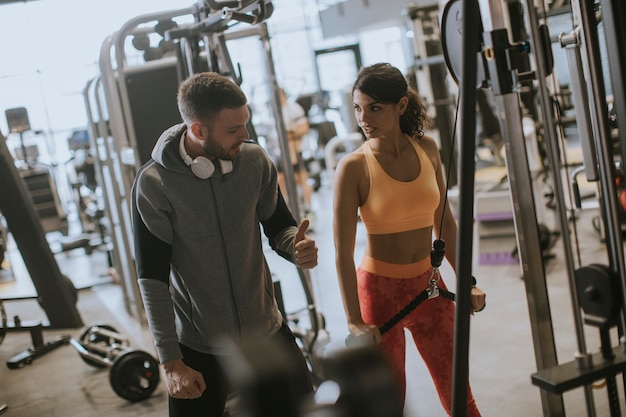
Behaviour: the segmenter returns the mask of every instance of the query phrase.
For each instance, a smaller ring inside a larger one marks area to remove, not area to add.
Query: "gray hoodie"
[[[183,357],[178,343],[200,352],[216,354],[227,353],[228,342],[251,338],[268,337],[274,334],[283,323],[274,295],[272,277],[263,252],[261,224],[273,250],[293,263],[296,222],[287,207],[277,186],[277,172],[266,151],[253,141],[244,143],[230,173],[222,174],[217,163],[215,173],[208,179],[197,178],[183,161],[179,151],[179,141],[186,127],[181,123],[165,131],[159,139],[152,153],[152,159],[141,168],[135,180],[132,200],[135,253],[140,288],[148,320],[161,363]]]

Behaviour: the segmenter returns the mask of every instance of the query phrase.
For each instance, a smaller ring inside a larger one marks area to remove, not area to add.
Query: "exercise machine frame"
[[[540,388],[544,416],[561,416],[565,414],[562,393],[567,389],[584,387],[588,416],[596,415],[590,383],[603,378],[611,379],[626,368],[626,357],[624,353],[624,310],[621,304],[616,324],[620,335],[620,346],[613,349],[613,355],[610,361],[603,360],[612,354],[604,355],[610,349],[603,338],[603,355],[591,355],[587,350],[584,332],[579,289],[574,275],[588,272],[575,266],[563,186],[561,179],[557,129],[548,88],[551,52],[548,48],[534,1],[525,2],[526,17],[530,38],[528,45],[510,45],[507,30],[506,12],[501,1],[464,0],[462,4],[463,50],[461,85],[461,132],[474,132],[472,121],[475,112],[473,92],[475,88],[477,68],[483,67],[497,104],[506,153],[506,165],[510,183],[521,266],[526,289],[536,361],[538,372],[531,377]],[[545,271],[538,243],[538,227],[534,200],[523,197],[533,194],[522,127],[518,86],[521,78],[531,76],[536,85],[554,188],[556,208],[563,238],[566,269],[571,295],[578,350],[573,361],[560,364],[557,359]],[[608,271],[618,279],[622,301],[626,292],[621,231],[617,209],[613,152],[609,147],[610,139],[605,92],[599,58],[599,42],[594,11],[590,2],[572,2],[572,10],[579,24],[580,38],[575,40],[581,46],[584,68],[587,79],[585,86],[588,95],[594,142],[582,144],[596,150],[598,159],[589,162],[599,167],[599,187],[602,191],[601,209],[607,232]],[[453,417],[465,414],[466,368],[468,334],[466,324],[468,308],[459,303],[457,312],[453,399]],[[463,207],[471,201],[472,187],[461,182],[460,236],[470,235],[471,206]],[[619,39],[616,23],[625,11],[624,7],[612,2],[602,2],[607,11],[620,11],[620,15],[610,14],[606,17],[610,22],[606,38],[609,47]],[[473,139],[469,133],[461,143],[461,171],[464,177],[472,177]],[[614,88],[620,88],[615,94],[623,98],[623,55],[617,53],[610,65]],[[464,276],[471,260],[471,248],[463,245],[472,239],[459,239],[457,276]],[[514,58],[523,50],[530,50],[535,66],[531,74],[522,74]],[[483,28],[482,41],[472,34],[480,21]],[[619,406],[615,407],[616,398],[610,398],[612,415],[617,415]],[[461,296],[469,295],[462,287],[458,292]],[[626,133],[623,129],[619,134],[622,139]],[[476,41],[481,46],[476,51]]]

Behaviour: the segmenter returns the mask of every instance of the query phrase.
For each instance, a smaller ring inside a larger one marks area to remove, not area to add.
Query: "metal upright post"
[[[624,41],[626,34],[626,27],[623,23],[626,16],[626,3],[622,0],[601,0],[604,29],[607,50],[611,51],[608,57],[610,74],[615,111],[617,116],[617,131],[620,147],[620,153],[622,164],[626,162],[626,84],[624,74],[626,62],[626,45]],[[623,241],[620,217],[617,209],[619,202],[614,177],[614,155],[612,143],[612,136],[608,122],[608,110],[605,106],[600,108],[599,119],[603,122],[600,128],[603,133],[604,142],[599,143],[598,153],[605,162],[602,167],[606,185],[602,188],[606,199],[608,224],[606,229],[611,231],[608,236],[610,244],[609,257],[612,269],[616,271],[621,278],[622,290],[622,299],[626,300],[626,270],[624,258]],[[622,332],[626,331],[626,319],[624,309],[622,307]],[[621,344],[626,352],[626,336],[622,335]],[[595,62],[598,79],[601,75],[598,66],[599,58]],[[598,99],[598,105],[602,97],[603,90],[599,90]],[[588,4],[586,15],[590,15]]]
[[[525,282],[535,357],[538,369],[543,369],[558,364],[542,253],[538,244],[539,238],[536,209],[534,200],[527,197],[533,195],[532,180],[529,168],[518,94],[514,89],[512,71],[506,64],[506,52],[501,48],[508,47],[508,35],[502,1],[480,0],[480,7],[483,27],[489,77],[496,102],[496,108],[500,109],[497,114],[501,127],[505,150],[507,171],[511,193],[516,233],[523,278]],[[542,390],[541,395],[544,416],[565,416],[563,396]]]
[[[626,56],[626,26],[624,22],[626,18],[626,3],[622,0],[600,0],[600,4],[602,8],[602,12],[605,37],[608,51],[611,51],[608,56],[609,70],[611,81],[613,98],[617,124],[622,161],[626,161],[626,82],[625,78]]]
[[[309,349],[313,349],[319,331],[322,325],[316,311],[310,275],[309,271],[297,268],[300,279],[303,286],[312,327],[312,331],[313,335],[310,344]],[[263,22],[257,25],[260,31],[259,35],[262,43],[265,54],[266,68],[270,85],[274,90],[274,100],[275,106],[281,102],[278,96],[276,76],[269,35],[266,23]],[[275,111],[278,125],[283,126],[282,131],[279,135],[281,139],[281,151],[287,184],[291,196],[296,196],[297,192],[289,156],[286,132],[284,130],[284,121],[282,117],[282,112],[278,105]],[[294,215],[300,222],[299,206],[295,198],[289,198],[292,210],[294,210]]]
[[[286,186],[287,190],[281,190],[287,193],[289,207],[298,222],[301,220],[301,214],[297,188],[293,168],[293,164],[291,161],[287,135],[285,128],[285,123],[281,107],[281,100],[279,94],[279,87],[276,76],[271,48],[269,33],[265,23],[259,24],[261,42],[265,55],[266,69],[270,91],[271,101],[273,111],[280,150],[281,162],[283,167]]]
[[[623,76],[626,64],[626,45],[623,40],[626,36],[626,27],[623,23],[626,16],[626,3],[622,0],[600,0],[603,12],[604,30],[608,50],[613,52],[608,57],[614,105],[616,115],[620,147],[621,160],[623,165],[626,161],[626,83]],[[615,248],[614,269],[618,269],[621,278],[622,299],[626,301],[626,273],[624,263],[623,243],[620,234]],[[626,337],[623,333],[625,332],[626,320],[624,316],[624,306],[622,306],[622,314],[621,321],[622,331],[620,343],[623,350],[626,350]],[[621,225],[612,228],[621,231]],[[623,380],[626,385],[626,375],[623,375]],[[615,208],[612,213],[616,213]]]
[[[480,15],[476,0],[463,0],[462,11],[463,15],[462,30],[463,35],[462,48],[462,69],[460,79],[460,125],[461,139],[460,143],[459,184],[459,220],[456,267],[457,283],[453,360],[452,415],[457,417],[466,416],[469,380],[469,369],[468,358],[471,297],[470,299],[472,268],[472,252],[474,220],[474,198],[476,115],[477,48],[480,43],[480,31],[475,29],[479,27]]]
[[[531,48],[536,64],[536,73],[538,93],[541,104],[541,110],[553,183],[556,208],[558,215],[564,248],[564,257],[573,310],[573,314],[578,350],[575,357],[581,368],[589,367],[591,358],[586,345],[583,322],[580,308],[580,304],[574,276],[575,270],[570,227],[565,201],[565,192],[560,173],[560,155],[550,97],[546,84],[548,76],[545,56],[549,56],[548,51],[544,51],[545,46],[540,40],[536,7],[533,0],[526,1],[527,23],[531,36]],[[587,410],[590,416],[595,415],[594,397],[590,386],[584,387]]]
[[[10,153],[4,136],[0,132],[0,200],[0,210],[7,221],[8,227],[18,247],[37,293],[37,298],[41,307],[45,312],[52,328],[76,328],[83,325],[82,319],[76,307],[77,294],[72,282],[69,278],[63,275],[46,239],[45,233],[31,197]]]
[[[89,124],[90,138],[90,143],[93,150],[97,177],[103,191],[103,199],[105,203],[106,215],[110,223],[109,225],[112,242],[111,257],[114,279],[119,280],[123,295],[124,305],[128,314],[134,317],[137,313],[133,307],[134,303],[131,299],[128,288],[128,281],[125,277],[133,275],[127,269],[128,263],[123,262],[122,254],[127,245],[118,230],[120,225],[118,218],[119,214],[117,205],[119,192],[118,183],[113,177],[112,157],[110,156],[108,147],[105,142],[109,140],[109,135],[106,117],[102,103],[103,99],[99,93],[101,79],[99,76],[87,82],[83,91],[85,107]]]
[[[408,20],[407,24],[413,33],[412,43],[413,57],[413,68],[419,95],[426,101],[426,105],[433,113],[436,131],[438,135],[442,160],[448,175],[448,188],[457,185],[458,177],[458,169],[457,165],[458,154],[454,146],[454,133],[453,129],[454,121],[453,111],[456,104],[448,89],[446,77],[447,72],[440,42],[441,34],[434,18],[433,6],[425,7],[420,7],[410,3],[404,12]],[[432,33],[426,34],[424,28],[425,23],[429,23]]]

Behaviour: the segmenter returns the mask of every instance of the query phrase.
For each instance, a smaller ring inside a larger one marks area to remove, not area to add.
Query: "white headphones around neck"
[[[183,160],[191,169],[195,176],[202,179],[206,179],[212,176],[215,171],[215,164],[208,158],[203,156],[199,156],[193,159],[188,154],[185,148],[184,142],[185,138],[185,133],[181,137],[179,144],[179,149],[180,155]],[[230,173],[233,169],[232,161],[217,159],[219,161],[222,174]]]

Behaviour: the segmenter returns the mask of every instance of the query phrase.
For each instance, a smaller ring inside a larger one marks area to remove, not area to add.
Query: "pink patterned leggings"
[[[408,329],[411,333],[415,344],[427,367],[433,380],[441,402],[448,415],[452,415],[452,371],[455,304],[443,296],[426,300],[383,335],[379,347],[388,358],[399,377],[402,399],[406,397],[406,378],[405,363],[406,341],[404,329]],[[358,293],[362,317],[365,322],[380,327],[414,299],[421,292],[428,287],[431,270],[430,259],[407,265],[390,264],[365,256],[357,271]],[[474,398],[468,385],[467,417],[480,417]],[[447,288],[442,280],[437,284],[441,288]]]

